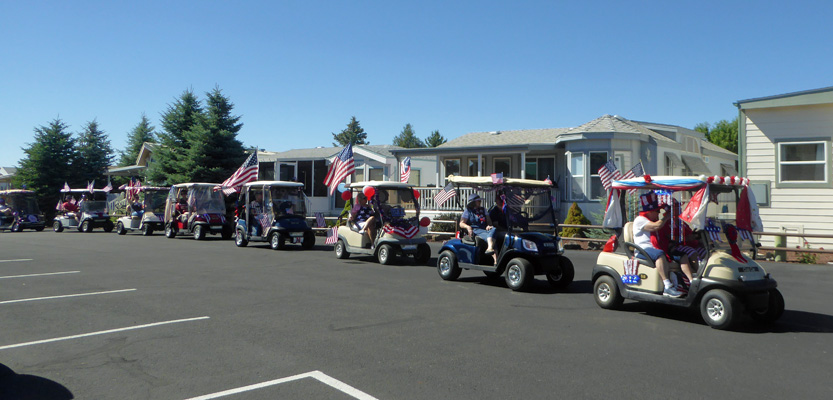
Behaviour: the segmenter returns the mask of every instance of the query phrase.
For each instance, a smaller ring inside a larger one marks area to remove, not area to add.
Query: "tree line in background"
[[[433,131],[426,139],[422,140],[417,137],[411,124],[407,123],[400,134],[395,137],[392,142],[393,145],[405,148],[430,148],[439,146],[447,141],[438,130]],[[332,146],[338,146],[370,144],[367,138],[367,134],[357,121],[355,116],[352,116],[345,129],[338,133],[332,133],[334,142]]]
[[[738,150],[738,116],[731,120],[721,120],[713,124],[707,122],[703,122],[695,125],[694,130],[705,134],[706,139],[710,142],[737,154]]]

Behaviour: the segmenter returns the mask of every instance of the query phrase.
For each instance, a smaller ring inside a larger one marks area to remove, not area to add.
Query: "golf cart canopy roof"
[[[30,190],[18,189],[12,189],[10,190],[4,190],[0,191],[0,195],[23,194],[34,194],[34,192]]]
[[[378,188],[391,189],[410,189],[414,187],[414,184],[403,183],[391,181],[367,181],[363,182],[356,182],[349,185],[350,188],[362,188],[366,186],[370,186]]]
[[[702,175],[697,177],[685,176],[656,176],[652,177],[647,175],[646,176],[614,181],[612,183],[612,189],[617,189],[621,190],[630,189],[640,189],[649,190],[653,189],[674,190],[687,190],[698,189],[706,185],[715,185],[729,187],[747,186],[749,182],[748,178],[734,177],[725,177],[715,176],[707,177]]]
[[[503,183],[497,184],[493,183],[490,176],[473,177],[467,176],[456,176],[452,175],[447,177],[447,181],[456,184],[454,185],[471,186],[500,186],[533,187],[549,188],[553,186],[546,182],[537,180],[514,178],[503,178]]]
[[[60,192],[65,193],[88,193],[95,192],[97,193],[102,192],[106,193],[108,192],[103,189],[95,189],[91,191],[85,188],[83,189],[71,189],[67,190],[65,189],[61,189]]]
[[[213,187],[220,186],[220,184],[218,183],[182,183],[178,184],[172,185],[172,187],[179,188],[185,187],[186,188],[196,187],[209,186],[213,188]]]
[[[243,187],[258,187],[262,186],[281,187],[304,187],[303,183],[298,182],[284,181],[256,181],[252,182],[244,183]]]

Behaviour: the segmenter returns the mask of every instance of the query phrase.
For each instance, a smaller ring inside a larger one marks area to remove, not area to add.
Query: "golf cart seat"
[[[638,258],[640,265],[644,265],[653,268],[657,267],[647,254],[644,249],[634,243],[633,226],[633,222],[628,222],[624,225],[621,237],[623,246],[622,247],[625,251],[628,257],[631,258],[638,254],[642,254],[646,259]]]

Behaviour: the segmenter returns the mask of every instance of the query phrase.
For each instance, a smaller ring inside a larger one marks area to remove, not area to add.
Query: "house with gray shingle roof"
[[[409,156],[437,155],[434,172],[439,186],[443,186],[447,175],[484,176],[500,172],[509,177],[543,180],[549,176],[556,185],[556,203],[564,218],[567,208],[559,205],[577,202],[588,217],[601,214],[605,193],[597,170],[610,158],[623,173],[641,161],[646,173],[654,175],[735,175],[737,155],[708,142],[702,133],[674,125],[634,121],[619,116],[604,115],[577,127],[481,132],[470,133],[449,141],[437,148],[425,149],[395,149],[390,151],[399,159]]]
[[[17,171],[17,167],[0,167],[0,190],[7,190],[12,188],[11,182]]]

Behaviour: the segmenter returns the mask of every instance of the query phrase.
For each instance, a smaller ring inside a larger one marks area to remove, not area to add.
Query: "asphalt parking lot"
[[[643,398],[833,398],[833,358],[833,266],[764,263],[784,294],[787,311],[772,328],[750,323],[739,331],[725,332],[708,328],[697,315],[658,305],[627,303],[623,311],[604,311],[593,302],[589,277],[597,252],[568,252],[576,267],[576,280],[567,291],[555,291],[541,278],[528,293],[512,293],[501,280],[490,280],[477,271],[465,271],[457,282],[442,282],[433,266],[415,265],[407,259],[393,266],[382,266],[362,257],[338,261],[321,237],[315,250],[274,251],[256,243],[244,249],[215,237],[199,242],[189,238],[144,237],[133,234],[27,232],[0,234],[0,365],[0,399],[37,389],[48,399],[176,399],[201,398],[245,399],[444,399]]]

